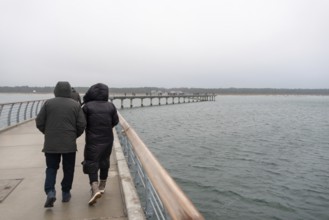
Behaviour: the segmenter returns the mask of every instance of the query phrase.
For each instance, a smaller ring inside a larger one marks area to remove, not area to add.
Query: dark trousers
[[[63,192],[68,192],[71,190],[73,181],[74,173],[75,166],[76,152],[72,152],[74,153],[45,153],[46,163],[47,168],[46,169],[46,175],[44,189],[46,193],[46,194],[50,191],[55,191],[55,188],[57,172],[60,166],[61,159],[62,157],[63,177],[61,184],[61,188]]]
[[[108,174],[110,166],[110,157],[109,159],[111,152],[111,148],[107,149],[106,153],[102,155],[98,164],[99,174],[100,181],[101,180],[105,180],[108,178]],[[98,182],[98,170],[97,172],[91,173],[89,173],[89,179],[91,185],[92,183],[93,182]]]
[[[100,179],[102,180],[106,180],[108,178],[108,174],[109,168],[107,169],[100,169]],[[91,173],[90,172],[89,177],[90,184],[92,184],[92,182],[98,182],[98,173]]]

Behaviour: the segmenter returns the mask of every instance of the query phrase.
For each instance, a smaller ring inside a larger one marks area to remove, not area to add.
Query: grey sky
[[[253,88],[329,88],[329,0],[143,0],[125,0],[121,1],[101,0],[0,0],[0,86],[28,85],[33,86],[53,86],[58,81],[65,80],[76,86],[89,86],[98,82],[106,83],[111,87],[138,87],[143,86],[224,88],[228,87]]]

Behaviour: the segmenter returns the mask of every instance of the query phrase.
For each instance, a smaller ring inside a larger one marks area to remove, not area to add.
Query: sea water
[[[131,109],[122,109],[121,113],[176,181],[190,198],[206,219],[254,220],[275,219],[304,219],[329,220],[329,96],[217,96],[215,102],[203,102]]]

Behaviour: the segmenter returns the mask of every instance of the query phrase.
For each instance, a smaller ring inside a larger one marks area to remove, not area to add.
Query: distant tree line
[[[264,88],[188,88],[184,87],[178,88],[171,88],[149,87],[132,87],[130,88],[110,88],[110,93],[135,93],[139,94],[144,93],[151,93],[152,91],[171,92],[173,91],[178,92],[182,92],[186,94],[191,93],[211,93],[219,95],[329,95],[329,89],[286,89]],[[20,86],[10,87],[6,86],[2,86],[0,89],[0,93],[34,93],[32,92],[41,93],[53,93],[55,87],[38,87]],[[80,93],[85,93],[89,87],[73,87]]]

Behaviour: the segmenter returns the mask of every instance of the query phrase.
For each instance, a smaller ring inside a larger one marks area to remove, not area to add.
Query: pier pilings
[[[137,95],[133,93],[134,94],[114,95],[109,97],[110,102],[116,102],[114,101],[119,100],[119,105],[122,109],[126,107],[131,107],[129,108],[137,107],[152,106],[157,105],[161,106],[162,105],[176,104],[189,103],[198,102],[211,101],[215,101],[216,94],[191,94],[163,95],[153,95],[145,94],[147,95],[141,94]],[[134,105],[134,101],[136,101],[137,100],[141,101],[139,105]]]

